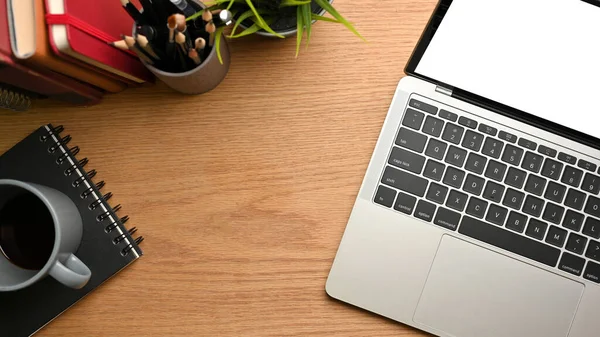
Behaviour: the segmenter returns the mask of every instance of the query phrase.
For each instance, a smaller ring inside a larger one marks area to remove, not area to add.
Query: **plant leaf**
[[[239,33],[240,34],[230,36],[230,38],[237,38],[249,35],[254,33],[260,30],[261,28],[257,23],[253,24],[253,25]]]
[[[223,65],[223,61],[220,48],[221,46],[221,41],[223,34],[223,32],[225,27],[221,27],[217,29],[215,33],[215,47],[217,50],[217,54],[220,64]]]
[[[303,9],[302,10],[303,23],[305,27],[306,32],[307,48],[310,42],[311,34],[312,21],[311,18],[312,8],[310,4],[299,6]]]
[[[295,57],[297,58],[299,54],[301,43],[302,41],[304,24],[302,14],[302,10],[301,6],[298,6],[297,9],[297,40],[296,53]]]
[[[233,36],[236,30],[243,21],[253,16],[254,14],[255,13],[251,10],[248,10],[239,16],[239,18],[237,18],[235,23],[232,29],[230,36],[231,37]]]
[[[314,14],[313,13],[311,17],[313,21],[314,20],[323,21],[327,22],[336,23],[340,24],[341,22],[333,18],[325,17],[320,15]]]
[[[327,0],[314,0],[315,2],[329,13],[335,18],[343,24],[352,32],[364,41],[366,42],[366,41],[358,32],[353,26],[353,25],[344,18]],[[251,0],[246,0],[249,1]]]
[[[272,30],[270,26],[266,24],[264,20],[260,15],[254,6],[251,0],[246,0],[246,2],[250,8],[254,13],[257,20],[259,20],[255,23],[258,24],[261,28],[277,37],[282,38],[286,38]]]
[[[307,4],[311,4],[311,0],[283,0],[281,3],[280,7],[286,7],[299,6]]]

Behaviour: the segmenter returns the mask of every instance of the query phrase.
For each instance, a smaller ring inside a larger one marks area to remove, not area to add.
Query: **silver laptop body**
[[[452,90],[429,80],[408,76],[399,83],[328,278],[325,290],[331,297],[438,336],[471,337],[505,337],[528,336],[553,337],[600,337],[600,252],[600,205],[599,150],[536,125],[455,97]]]

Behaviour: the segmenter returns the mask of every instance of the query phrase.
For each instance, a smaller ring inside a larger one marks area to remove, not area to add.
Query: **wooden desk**
[[[161,84],[154,88],[129,90],[117,95],[107,96],[101,105],[79,109],[55,102],[40,103],[28,114],[0,113],[0,151],[4,151],[44,123],[64,124],[91,164],[107,184],[106,190],[116,194],[111,203],[124,205],[122,213],[132,216],[129,226],[137,226],[145,237],[143,258],[98,289],[44,329],[38,336],[383,336],[424,336],[423,333],[336,301],[327,297],[323,287],[397,83],[437,0],[352,1],[336,0],[337,7],[370,42],[366,45],[341,26],[323,23],[315,24],[311,46],[294,59],[295,40],[280,41],[253,37],[231,43],[233,58],[230,73],[220,87],[204,96],[186,97],[173,93]],[[377,21],[364,13],[377,11]]]

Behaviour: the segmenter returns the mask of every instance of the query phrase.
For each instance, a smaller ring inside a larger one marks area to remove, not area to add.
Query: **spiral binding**
[[[133,243],[130,242],[130,238],[137,232],[137,228],[134,227],[124,233],[118,226],[123,225],[130,219],[127,215],[120,218],[115,217],[116,213],[121,209],[121,204],[111,208],[107,202],[114,195],[110,192],[102,195],[98,194],[105,185],[105,181],[101,181],[93,185],[84,185],[89,187],[80,193],[80,197],[83,199],[93,198],[87,206],[92,211],[102,208],[102,213],[96,216],[97,223],[111,222],[104,227],[105,232],[110,235],[114,230],[117,234],[112,241],[114,245],[119,245],[125,243],[126,245],[121,251],[121,255],[126,256],[134,250],[135,245],[138,245],[145,239],[141,236],[134,239]],[[72,181],[72,186],[76,189],[87,182],[91,183],[91,179],[95,177],[97,173],[96,170],[84,171],[84,168],[89,162],[88,158],[84,158],[78,161],[69,160],[74,157],[81,151],[78,146],[67,148],[67,145],[72,139],[70,135],[60,138],[60,133],[64,131],[64,126],[58,126],[51,128],[48,125],[48,134],[40,137],[40,140],[43,144],[49,142],[48,149],[48,153],[56,153],[60,148],[64,153],[57,156],[56,165],[70,164],[63,171],[66,176],[70,176],[75,174],[80,175]]]
[[[28,110],[31,106],[32,102],[32,98],[28,95],[17,91],[0,86],[0,108],[2,108],[20,112]]]

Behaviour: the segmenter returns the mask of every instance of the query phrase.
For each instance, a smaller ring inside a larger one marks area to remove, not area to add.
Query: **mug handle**
[[[91,277],[91,270],[80,260],[74,255],[71,253],[64,264],[57,260],[55,264],[50,270],[48,274],[64,285],[74,289],[81,289],[88,283]]]

